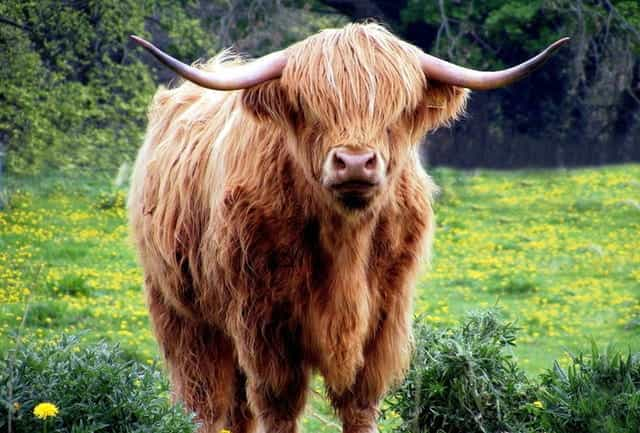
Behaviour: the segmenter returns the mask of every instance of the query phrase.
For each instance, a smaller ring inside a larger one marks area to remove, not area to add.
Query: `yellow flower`
[[[59,410],[55,404],[48,402],[42,402],[35,406],[33,413],[36,417],[44,420],[50,417],[55,417],[58,413]]]
[[[543,404],[541,401],[537,400],[533,402],[533,406],[539,409],[542,409],[544,405]]]

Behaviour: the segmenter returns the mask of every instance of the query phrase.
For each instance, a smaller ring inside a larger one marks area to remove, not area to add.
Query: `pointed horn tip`
[[[135,35],[129,35],[129,39],[136,43],[136,44],[141,46],[143,47],[147,47],[152,44],[149,43],[149,42],[142,38]]]
[[[546,50],[554,51],[567,44],[571,41],[571,37],[564,37],[549,45],[548,49]]]

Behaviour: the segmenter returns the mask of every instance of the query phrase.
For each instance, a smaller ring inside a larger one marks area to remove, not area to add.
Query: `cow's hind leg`
[[[198,421],[202,423],[200,433],[218,433],[223,427],[235,433],[249,433],[254,431],[253,416],[248,406],[245,388],[245,379],[237,364],[233,345],[230,339],[219,330],[208,324],[194,321],[179,314],[170,306],[165,303],[160,292],[148,287],[149,306],[155,333],[166,360],[175,397],[184,403],[187,409],[192,410],[196,413]]]

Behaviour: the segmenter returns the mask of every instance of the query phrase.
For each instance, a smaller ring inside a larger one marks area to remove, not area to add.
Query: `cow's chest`
[[[361,242],[345,240],[329,246],[322,238],[319,226],[316,222],[308,222],[299,228],[288,233],[272,231],[269,244],[261,251],[256,248],[252,267],[254,270],[263,269],[257,275],[264,285],[264,289],[271,292],[288,293],[292,302],[305,306],[309,309],[318,309],[329,308],[334,299],[340,299],[351,294],[357,294],[366,298],[376,282],[370,264],[373,247],[373,241]]]
[[[295,232],[294,236],[285,233],[271,237],[273,243],[262,251],[265,259],[255,258],[254,270],[263,267],[261,284],[256,293],[256,301],[280,305],[278,317],[264,317],[268,321],[273,320],[281,322],[280,326],[298,335],[311,361],[322,369],[337,360],[342,359],[346,362],[348,357],[361,353],[365,342],[379,315],[378,310],[379,299],[377,281],[370,269],[371,243],[351,244],[344,242],[331,248],[322,240],[318,226],[312,223]],[[348,362],[356,362],[355,358]]]

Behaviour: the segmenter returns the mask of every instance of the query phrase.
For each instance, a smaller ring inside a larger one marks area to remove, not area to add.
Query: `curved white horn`
[[[565,37],[552,44],[543,51],[534,57],[518,65],[504,70],[496,71],[479,71],[459,66],[422,52],[420,54],[420,60],[422,68],[427,78],[432,79],[447,84],[468,88],[474,90],[488,90],[506,86],[527,76],[540,67],[562,46],[566,44],[571,38]]]
[[[231,68],[227,68],[215,73],[201,70],[183,63],[162,51],[147,41],[134,35],[129,36],[133,41],[147,50],[161,62],[184,78],[206,88],[221,90],[235,90],[248,88],[273,79],[280,77],[287,61],[287,57],[283,51],[278,51],[252,61]]]

